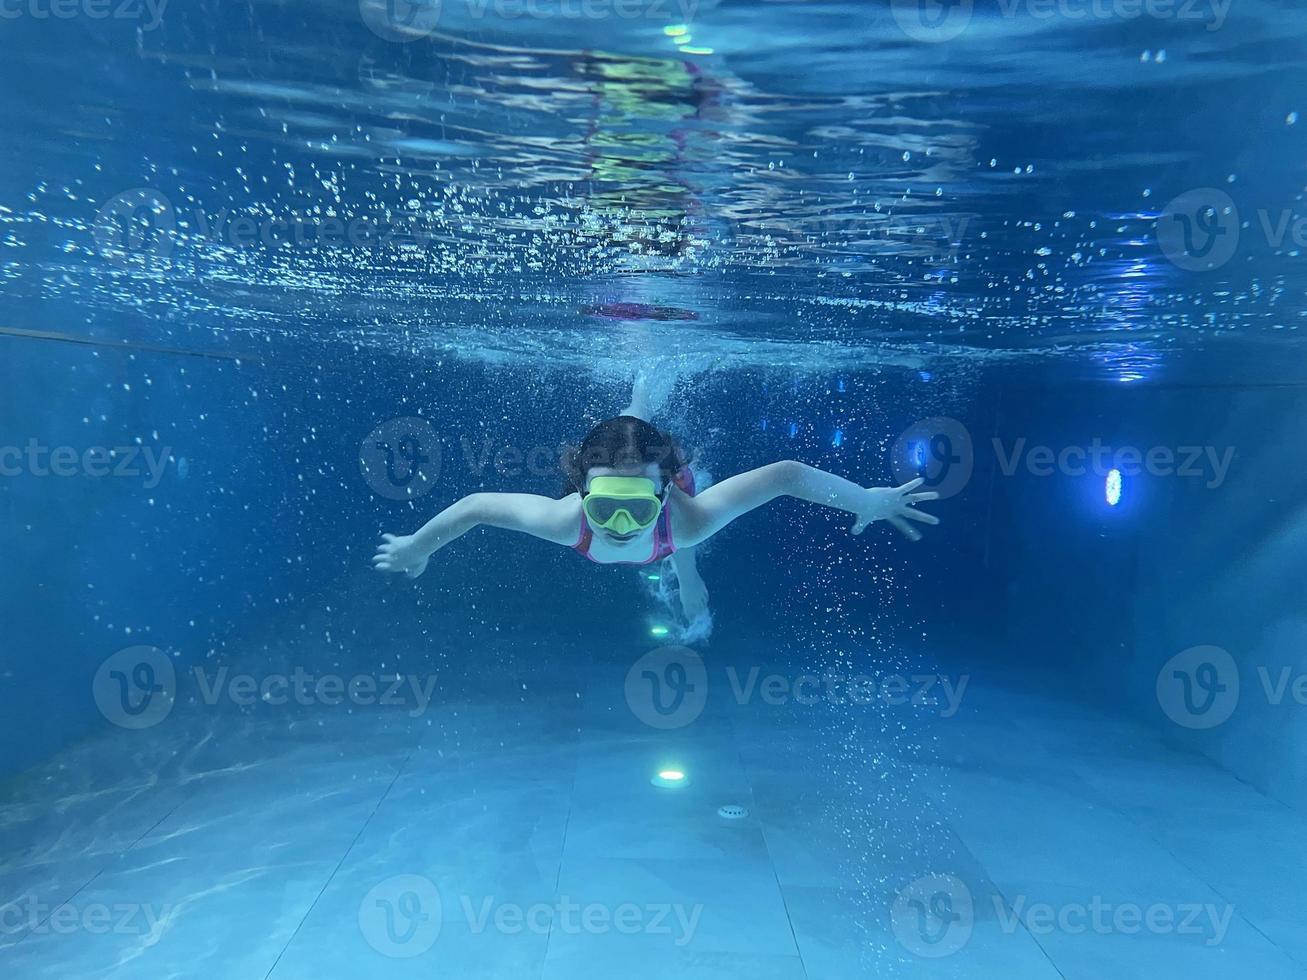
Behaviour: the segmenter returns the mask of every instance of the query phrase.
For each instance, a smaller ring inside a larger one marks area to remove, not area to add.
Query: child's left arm
[[[939,498],[937,491],[914,492],[924,481],[920,478],[898,487],[862,487],[846,479],[793,460],[786,460],[761,467],[723,480],[685,502],[684,516],[678,520],[676,535],[678,543],[689,546],[702,542],[738,517],[780,496],[790,496],[846,511],[857,516],[851,532],[859,535],[872,521],[885,520],[911,540],[919,540],[920,534],[911,522],[938,524],[939,518],[916,509],[915,504]]]

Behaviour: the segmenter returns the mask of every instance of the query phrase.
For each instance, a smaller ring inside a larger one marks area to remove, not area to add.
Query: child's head
[[[589,480],[598,475],[643,476],[653,480],[660,489],[666,486],[686,463],[683,453],[671,436],[638,417],[622,415],[602,422],[592,429],[578,448],[564,457],[564,470],[572,490],[584,494]]]

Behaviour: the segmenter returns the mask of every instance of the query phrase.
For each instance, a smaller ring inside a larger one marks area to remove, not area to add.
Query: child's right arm
[[[412,579],[422,574],[432,553],[479,525],[488,525],[522,532],[562,545],[571,545],[577,539],[579,524],[579,504],[576,494],[560,499],[521,493],[474,493],[457,501],[434,517],[413,535],[401,536],[385,533],[372,562],[376,570],[407,574]]]

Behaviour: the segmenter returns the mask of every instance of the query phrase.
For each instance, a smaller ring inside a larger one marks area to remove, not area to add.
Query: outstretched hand
[[[851,530],[852,534],[860,534],[871,523],[878,520],[886,520],[906,537],[913,541],[920,540],[920,532],[911,522],[919,522],[931,525],[939,525],[939,519],[933,515],[916,509],[915,504],[940,498],[936,491],[913,492],[924,483],[924,478],[918,478],[898,487],[873,487],[866,490],[866,505],[857,512],[857,519]]]
[[[413,536],[398,536],[386,533],[382,535],[382,540],[373,559],[374,570],[388,572],[403,573],[412,578],[418,577],[426,570],[429,556],[417,547]]]

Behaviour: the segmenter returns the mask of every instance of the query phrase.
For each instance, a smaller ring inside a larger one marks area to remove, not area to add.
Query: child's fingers
[[[908,508],[903,511],[903,516],[909,519],[932,525],[938,525],[940,522],[939,518],[929,513],[916,510],[911,508]]]
[[[382,533],[381,537],[385,543],[393,543],[396,539],[396,535],[389,533]]]
[[[893,526],[908,538],[913,541],[919,540],[921,536],[919,532],[900,516],[893,516],[888,519]]]
[[[909,493],[914,490],[925,482],[924,477],[919,477],[897,488],[897,491],[903,493]]]
[[[859,518],[851,528],[851,534],[858,535],[864,531],[868,524],[869,523]]]
[[[935,491],[927,491],[920,493],[912,494],[908,495],[906,499],[911,503],[916,503],[926,501],[936,500],[940,498],[939,492]]]

